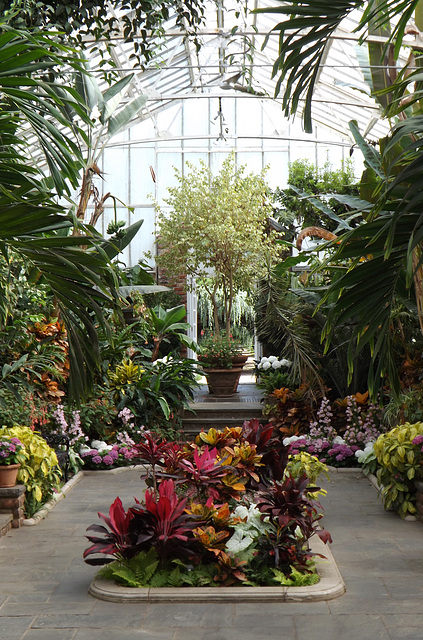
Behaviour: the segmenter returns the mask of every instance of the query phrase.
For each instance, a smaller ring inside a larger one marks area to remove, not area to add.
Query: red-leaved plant
[[[99,517],[108,525],[110,531],[100,525],[92,525],[86,530],[102,533],[105,537],[99,538],[89,535],[85,536],[94,544],[83,553],[86,562],[90,564],[106,564],[114,559],[125,560],[132,558],[138,553],[154,547],[163,566],[166,560],[189,555],[195,556],[198,543],[193,535],[192,530],[199,525],[199,517],[185,512],[187,502],[185,498],[180,499],[175,492],[175,486],[172,480],[166,479],[160,483],[157,496],[151,488],[145,492],[145,506],[139,503],[125,511],[119,498],[111,505],[109,518],[99,513]],[[113,558],[102,557],[93,559],[86,557],[96,552]]]
[[[309,540],[312,535],[317,534],[325,543],[332,541],[328,531],[318,528],[318,523],[322,516],[317,508],[318,503],[309,499],[306,495],[315,491],[319,491],[319,487],[309,487],[309,480],[305,474],[296,480],[290,475],[282,482],[274,482],[259,493],[257,505],[262,514],[263,519],[267,517],[269,523],[273,525],[259,543],[258,557],[265,562],[270,563],[284,571],[288,571],[290,566],[294,566],[298,569],[302,570],[306,569],[307,562],[314,554],[304,547],[304,543]],[[297,533],[301,531],[301,537]]]
[[[86,563],[93,565],[103,565],[111,562],[116,559],[121,560],[129,559],[135,556],[140,550],[137,546],[136,541],[136,537],[130,530],[130,523],[133,517],[131,508],[126,512],[123,507],[121,500],[117,497],[109,509],[109,518],[102,513],[98,513],[99,518],[107,525],[108,529],[102,525],[93,524],[86,530],[103,534],[103,537],[88,535],[85,537],[93,544],[83,552],[83,556]],[[93,554],[101,554],[101,558],[87,558]]]

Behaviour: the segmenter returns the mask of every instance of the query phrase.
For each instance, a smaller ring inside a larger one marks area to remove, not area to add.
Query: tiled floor
[[[50,513],[39,525],[11,531],[0,540],[0,640],[255,640],[265,638],[279,640],[421,640],[423,620],[421,603],[423,596],[423,526],[416,522],[403,522],[395,514],[384,512],[373,486],[358,472],[332,474],[324,504],[326,514],[324,520],[333,537],[332,552],[346,584],[347,593],[339,599],[315,603],[257,604],[120,604],[97,601],[86,593],[96,568],[83,564],[82,553],[87,544],[83,534],[90,524],[98,522],[97,511],[105,512],[118,494],[128,507],[142,491],[139,470],[127,470],[115,475],[93,475],[85,477]]]
[[[0,541],[0,640],[259,640],[263,639],[284,640],[423,640],[423,526],[417,522],[404,522],[396,514],[384,511],[375,489],[359,470],[332,473],[330,482],[326,484],[328,495],[322,502],[325,511],[324,524],[333,536],[332,553],[347,587],[347,593],[338,599],[314,603],[256,604],[223,603],[219,604],[119,604],[94,600],[87,591],[96,569],[83,563],[82,554],[87,545],[84,535],[88,525],[99,522],[97,512],[106,513],[116,497],[120,496],[127,508],[141,495],[143,488],[139,470],[127,470],[114,474],[97,474],[84,477],[38,526],[11,530]],[[256,391],[249,382],[240,386],[240,399],[255,396]]]

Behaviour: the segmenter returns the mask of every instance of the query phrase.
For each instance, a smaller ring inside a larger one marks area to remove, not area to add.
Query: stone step
[[[205,402],[189,405],[193,412],[189,411],[184,411],[182,422],[182,427],[185,434],[190,437],[197,435],[202,430],[208,431],[210,428],[223,429],[227,426],[232,427],[241,426],[245,420],[250,420],[254,418],[261,420],[262,416],[263,404],[253,402],[245,403],[209,403]]]
[[[12,513],[0,513],[0,537],[7,534],[8,532],[12,527],[12,523],[13,517]]]

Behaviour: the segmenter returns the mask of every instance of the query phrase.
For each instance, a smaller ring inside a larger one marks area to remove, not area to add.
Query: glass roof
[[[276,0],[258,0],[249,4],[247,11],[235,2],[227,3],[225,10],[217,8],[214,2],[207,3],[206,23],[200,31],[201,48],[197,51],[193,38],[177,29],[174,20],[168,21],[155,58],[149,62],[145,69],[134,67],[131,59],[132,45],[116,38],[113,56],[118,72],[123,75],[133,71],[132,96],[142,92],[149,97],[146,107],[138,116],[138,121],[147,119],[178,101],[199,100],[204,97],[248,96],[250,100],[273,101],[276,81],[272,77],[272,67],[277,56],[278,32],[271,32],[278,19],[272,14],[252,14],[251,9],[278,6]],[[365,45],[360,56],[357,34],[352,33],[359,20],[359,12],[352,12],[330,40],[316,86],[313,107],[313,121],[354,143],[348,128],[349,120],[356,120],[362,133],[369,132],[369,138],[378,139],[387,133],[387,123],[380,119],[380,110],[365,81],[361,67]],[[95,74],[99,59],[91,59],[91,68]],[[270,33],[267,44],[262,49],[266,36]]]

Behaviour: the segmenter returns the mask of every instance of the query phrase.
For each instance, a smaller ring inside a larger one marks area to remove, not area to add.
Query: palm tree
[[[113,272],[108,261],[118,252],[118,247],[108,244],[91,230],[84,229],[86,251],[80,245],[81,239],[70,234],[76,220],[57,203],[57,197],[77,187],[83,160],[73,134],[74,125],[68,120],[68,111],[71,107],[82,119],[89,120],[80,97],[69,87],[56,84],[57,73],[71,67],[81,69],[80,62],[64,47],[56,43],[51,36],[39,33],[31,34],[13,29],[4,24],[0,28],[0,251],[7,261],[11,251],[18,255],[50,288],[55,297],[66,326],[70,349],[70,396],[76,400],[89,388],[94,370],[99,360],[96,325],[104,324],[102,304],[114,305],[117,297]],[[49,168],[50,176],[45,178],[37,167],[28,163],[30,148],[26,139],[38,140]],[[9,312],[4,282],[0,284],[0,311],[3,323]]]
[[[368,383],[374,396],[386,374],[395,393],[399,388],[397,367],[394,358],[391,336],[391,316],[398,299],[418,315],[423,334],[422,244],[423,234],[421,175],[423,163],[422,71],[418,52],[412,52],[406,69],[391,77],[374,69],[371,80],[373,93],[384,109],[384,114],[395,122],[388,137],[380,142],[379,151],[365,141],[354,121],[349,124],[352,134],[364,155],[366,170],[363,176],[361,194],[366,194],[371,206],[366,205],[363,215],[366,221],[358,227],[343,234],[334,247],[334,252],[325,266],[335,268],[339,275],[340,265],[344,265],[342,275],[333,280],[324,300],[333,302],[323,334],[328,344],[338,324],[352,319],[357,325],[350,347],[350,366],[353,361],[353,352],[358,353],[368,344],[372,349],[372,363]],[[290,1],[272,9],[257,10],[287,16],[273,29],[280,32],[279,54],[272,71],[278,76],[277,93],[283,89],[283,104],[287,116],[297,111],[301,100],[305,97],[304,127],[311,131],[313,93],[322,60],[330,38],[339,24],[353,9],[364,8],[358,28],[364,42],[368,33],[383,32],[387,39],[386,45],[369,51],[372,63],[381,65],[386,51],[397,57],[408,25],[419,1],[373,0],[325,1],[308,0],[300,3]]]

